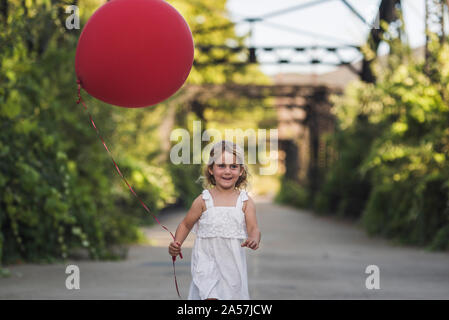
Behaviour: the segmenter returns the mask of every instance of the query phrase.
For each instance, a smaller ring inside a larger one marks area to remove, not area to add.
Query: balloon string
[[[81,102],[85,110],[88,114],[92,125],[104,146],[110,157],[117,171],[120,176],[124,181],[132,193],[139,201],[143,207],[157,222],[162,228],[169,232],[175,242],[175,238],[172,232],[171,232],[163,225],[160,222],[150,211],[146,205],[136,193],[132,187],[128,182],[120,170],[112,155],[107,146],[98,129],[95,124],[93,119],[85,103],[81,96],[81,84],[80,80],[77,80],[78,88],[78,96],[77,105]],[[179,291],[176,275],[175,264],[176,256],[172,256],[173,270],[175,284],[177,292],[179,298],[181,298]],[[182,260],[183,258],[182,254],[180,251],[179,255]]]

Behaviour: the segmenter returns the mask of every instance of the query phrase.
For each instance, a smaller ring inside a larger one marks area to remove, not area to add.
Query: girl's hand
[[[176,257],[181,251],[181,245],[180,243],[176,241],[177,242],[171,242],[168,248],[169,255],[170,254],[172,257]]]
[[[258,249],[259,247],[259,241],[255,238],[251,238],[251,237],[247,239],[241,244],[241,247],[245,247],[245,246],[254,250]]]

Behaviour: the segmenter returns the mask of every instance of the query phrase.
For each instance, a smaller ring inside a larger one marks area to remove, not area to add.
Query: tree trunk
[[[367,57],[365,56],[362,62],[362,69],[360,75],[362,81],[370,83],[374,83],[376,79],[371,67],[373,62],[377,56],[377,51],[380,44],[382,40],[382,36],[385,31],[380,24],[379,29],[373,28],[371,29],[370,34],[368,38],[368,45],[370,50],[374,53],[374,57]],[[379,9],[379,22],[385,21],[389,24],[393,21],[397,19],[397,16],[395,10],[396,5],[400,5],[402,0],[382,0]]]

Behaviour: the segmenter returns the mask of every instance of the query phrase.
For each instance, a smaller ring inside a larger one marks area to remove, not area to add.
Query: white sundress
[[[215,207],[209,190],[203,190],[202,197],[205,201],[207,210],[202,213],[200,219],[195,223],[192,232],[196,233],[196,237],[192,252],[191,263],[192,280],[189,291],[188,300],[203,300],[209,298],[215,298],[221,300],[248,300],[249,298],[245,247],[241,247],[241,243],[247,238],[245,216],[242,210],[243,202],[249,200],[246,191],[241,191],[235,207]]]

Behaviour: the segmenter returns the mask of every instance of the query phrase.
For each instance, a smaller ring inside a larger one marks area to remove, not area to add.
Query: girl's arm
[[[182,243],[183,243],[196,222],[200,218],[203,211],[203,205],[202,196],[200,195],[194,200],[190,209],[183,220],[177,228],[175,235],[175,241],[170,243],[169,247],[169,251],[170,255],[175,256],[179,254]]]
[[[258,249],[261,237],[261,233],[259,229],[256,217],[256,213],[254,201],[248,195],[248,199],[246,207],[244,210],[245,214],[245,218],[248,236],[248,238],[241,245],[242,247],[246,246],[254,250]]]

